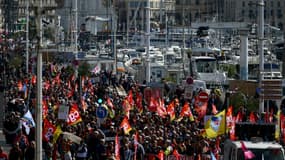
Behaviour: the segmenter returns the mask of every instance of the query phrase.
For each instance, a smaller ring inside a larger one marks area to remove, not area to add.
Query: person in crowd
[[[35,141],[32,141],[28,147],[27,148],[24,155],[25,159],[26,160],[34,160],[35,158]]]
[[[0,160],[8,160],[8,154],[4,151],[2,146],[0,146]]]
[[[76,160],[87,160],[87,155],[88,151],[87,146],[83,140],[82,141],[81,139],[80,144],[78,147],[76,154]]]
[[[22,157],[23,154],[21,148],[20,149],[19,144],[17,141],[16,144],[15,142],[10,150],[8,159],[11,160],[23,160]]]

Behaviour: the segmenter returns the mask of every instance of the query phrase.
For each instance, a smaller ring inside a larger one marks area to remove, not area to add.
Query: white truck
[[[247,141],[243,141],[247,149],[248,150],[249,150],[254,154],[254,158],[250,159],[253,160],[285,160],[283,146],[276,142],[271,141],[267,142],[265,142],[261,140],[258,140],[254,139],[256,140]],[[241,141],[236,141],[226,140],[224,144],[224,153],[223,160],[246,160],[243,149],[242,148]]]

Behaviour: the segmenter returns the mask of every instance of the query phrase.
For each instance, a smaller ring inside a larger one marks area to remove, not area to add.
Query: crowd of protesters
[[[102,70],[98,73],[92,73],[83,76],[81,75],[76,77],[70,66],[54,62],[46,64],[43,70],[43,104],[48,108],[44,114],[44,120],[55,126],[60,127],[61,131],[70,133],[81,138],[80,143],[76,143],[70,138],[64,137],[62,133],[59,137],[52,135],[45,139],[43,145],[45,159],[50,160],[55,160],[59,159],[66,160],[98,160],[117,159],[116,155],[120,155],[120,160],[143,159],[159,159],[160,155],[168,156],[171,155],[175,156],[182,155],[186,156],[190,159],[211,159],[212,152],[218,160],[223,150],[223,141],[226,135],[221,135],[214,139],[208,139],[203,136],[204,123],[203,119],[199,118],[198,114],[194,107],[195,102],[184,98],[182,89],[177,87],[171,95],[166,93],[170,90],[166,83],[162,92],[170,97],[160,97],[166,108],[170,103],[175,102],[175,117],[174,121],[168,114],[163,117],[154,111],[150,110],[149,105],[146,101],[144,95],[145,84],[140,84],[132,79],[128,79],[123,73],[117,76],[110,71]],[[7,102],[7,113],[5,119],[4,125],[7,143],[11,144],[13,149],[5,156],[11,160],[17,159],[33,160],[35,149],[35,127],[31,127],[28,134],[25,128],[20,122],[21,117],[29,110],[35,117],[36,105],[36,91],[35,73],[24,74],[24,66],[16,69],[12,68],[6,71],[5,101]],[[80,122],[70,125],[64,120],[58,119],[59,106],[71,106],[77,104],[79,113],[81,118]],[[116,88],[123,87],[127,94],[131,91],[133,100],[132,107],[126,116],[124,104],[126,96],[120,94]],[[209,104],[214,102],[218,111],[223,110],[224,105],[217,92],[211,92],[209,100]],[[108,116],[102,120],[96,116],[96,111],[101,104],[108,108]],[[189,103],[193,118],[185,117],[179,117],[184,103]],[[130,132],[126,133],[121,126],[122,121],[127,116],[131,128]],[[119,150],[116,154],[116,138],[119,138]],[[212,108],[208,107],[207,114],[212,114]],[[19,83],[27,89],[19,88]],[[138,100],[142,95],[143,101]],[[2,151],[0,148],[0,156],[2,156]]]

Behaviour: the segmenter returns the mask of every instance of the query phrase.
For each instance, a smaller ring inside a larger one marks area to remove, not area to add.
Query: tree
[[[83,76],[91,75],[90,74],[90,64],[86,62],[83,62],[82,64],[81,62],[78,68],[78,75]]]

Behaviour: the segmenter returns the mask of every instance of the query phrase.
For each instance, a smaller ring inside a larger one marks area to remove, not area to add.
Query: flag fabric
[[[31,112],[28,110],[21,119],[22,123],[25,128],[25,132],[29,135],[30,131],[30,128],[35,127],[35,123],[33,118]]]
[[[96,65],[92,70],[91,72],[95,74],[98,74],[100,72],[100,68],[99,65]]]
[[[255,116],[254,112],[251,112],[249,117],[249,121],[252,123],[256,123],[257,121],[256,114]]]
[[[84,112],[87,110],[88,106],[83,97],[81,99],[81,105]]]
[[[71,107],[69,112],[67,121],[68,125],[73,125],[78,123],[82,121],[81,116],[80,116],[77,104],[73,103]]]
[[[23,85],[22,81],[18,81],[17,86],[19,91],[22,91],[23,87]]]
[[[131,110],[131,106],[128,100],[126,99],[124,99],[122,104],[123,110],[126,116],[129,118],[130,110]]]
[[[281,134],[280,136],[284,142],[285,140],[285,117],[283,113],[281,111],[280,113],[280,130],[281,128],[280,134]]]
[[[231,106],[229,106],[227,110],[226,117],[226,121],[227,125],[226,132],[228,133],[232,126],[233,121],[233,117],[232,113],[233,107]]]
[[[118,135],[116,135],[115,138],[115,160],[120,160],[120,143]]]
[[[185,103],[182,108],[180,113],[178,121],[180,121],[180,120],[184,118],[182,117],[189,117],[190,121],[194,121],[194,118],[192,113],[188,102],[185,102]]]
[[[31,79],[31,84],[35,85],[36,83],[36,75],[33,75]]]
[[[157,110],[157,106],[158,104],[157,99],[156,99],[152,97],[150,98],[150,102],[148,106],[148,110],[152,112],[156,112]]]
[[[174,149],[172,154],[175,156],[176,160],[179,160],[180,159],[180,155],[176,149]]]
[[[203,102],[196,100],[195,103],[195,109],[198,115],[198,119],[201,119],[199,120],[203,119],[206,114],[207,107],[208,103],[207,102]]]
[[[164,104],[164,100],[159,98],[159,100],[157,106],[157,112],[158,116],[162,117],[160,118],[165,118],[167,114],[167,112]]]
[[[170,117],[170,121],[173,121],[175,118],[175,102],[173,101],[168,105],[167,109],[167,113]]]
[[[243,116],[241,112],[242,111],[239,111],[236,117],[236,122],[242,122]]]
[[[56,128],[51,122],[46,119],[45,118],[43,122],[44,122],[43,128],[44,126],[42,133],[43,131],[43,140],[48,141],[50,141],[51,136],[53,136],[56,129]]]
[[[160,150],[157,156],[158,159],[160,160],[164,160],[164,152],[161,150]]]
[[[46,101],[44,100],[42,101],[43,107],[43,119],[45,119],[47,117],[48,113],[48,106]]]
[[[232,117],[232,120],[229,132],[230,136],[230,138],[232,141],[236,140],[235,133],[235,124],[236,122],[235,117]]]
[[[133,96],[133,94],[132,90],[129,90],[127,97],[127,99],[129,103],[131,106],[132,108],[134,104]]]
[[[281,110],[278,110],[276,117],[277,121],[275,132],[275,139],[278,140],[280,139],[280,116]]]
[[[131,125],[130,125],[127,117],[125,117],[122,121],[120,125],[120,128],[122,128],[125,134],[128,135],[131,130],[132,130]]]
[[[58,138],[59,138],[60,134],[64,131],[62,131],[60,126],[57,126],[55,131],[53,135],[53,138],[52,143],[55,144],[56,143]]]
[[[143,112],[143,105],[142,104],[143,98],[142,94],[137,92],[136,95],[136,101],[135,102],[138,112],[141,113]]]
[[[206,122],[205,129],[206,137],[209,138],[216,138],[216,137],[225,133],[225,110],[223,110],[223,111],[215,115],[211,116],[211,118],[208,118],[210,119]]]
[[[240,141],[241,145],[241,148],[244,153],[245,160],[248,160],[253,158],[256,156],[251,152],[253,151],[248,150],[245,145],[243,141]]]

